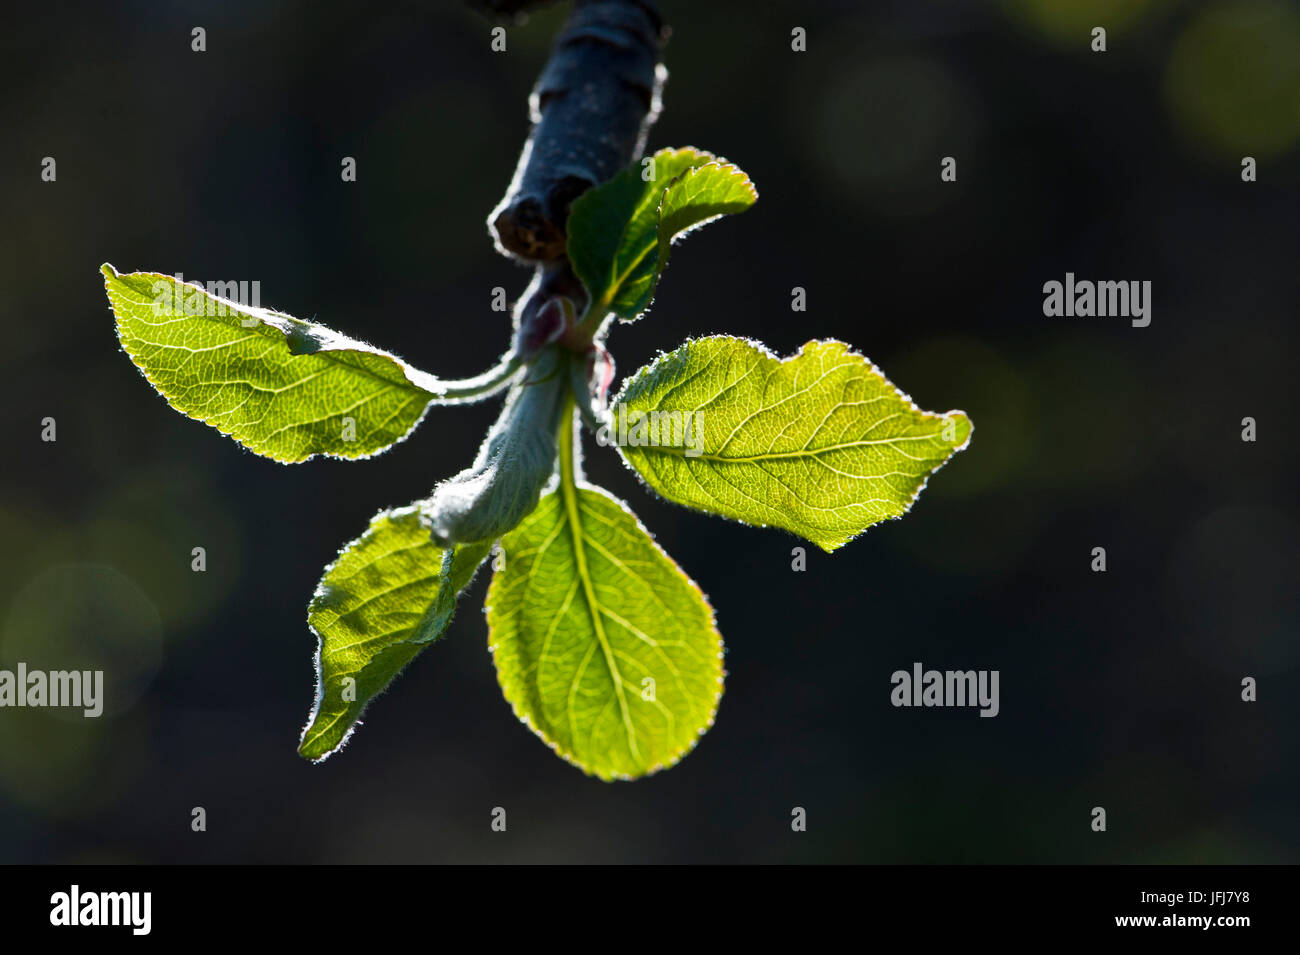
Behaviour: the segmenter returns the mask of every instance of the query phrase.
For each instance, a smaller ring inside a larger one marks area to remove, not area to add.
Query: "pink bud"
[[[568,328],[569,316],[573,314],[573,307],[571,302],[563,296],[558,296],[548,300],[535,312],[525,318],[518,332],[519,350],[524,357],[530,356],[561,337]]]

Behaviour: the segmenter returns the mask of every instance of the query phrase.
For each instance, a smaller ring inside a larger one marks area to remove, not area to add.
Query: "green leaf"
[[[308,610],[308,623],[318,638],[316,699],[300,741],[299,754],[319,762],[343,746],[369,701],[386,688],[401,670],[428,644],[442,636],[452,619],[458,594],[465,589],[491,548],[487,543],[444,550],[433,543],[428,526],[420,520],[418,505],[377,513],[364,535],[346,545],[322,577]]]
[[[648,308],[676,237],[722,215],[744,211],[756,201],[757,194],[750,180],[738,167],[706,152],[690,148],[660,150],[653,156],[653,179],[644,180],[640,163],[580,196],[572,205],[568,221],[568,253],[575,272],[591,294],[589,312],[601,317],[612,311],[624,319],[633,320]]]
[[[640,370],[625,385],[612,405],[610,425],[600,433],[602,443],[615,443],[625,459],[656,492],[678,504],[752,524],[782,527],[831,552],[877,522],[905,514],[931,474],[968,443],[973,429],[964,412],[930,413],[921,410],[870,362],[839,341],[810,341],[793,357],[781,360],[753,341],[721,336],[691,341]]]
[[[350,459],[369,457],[400,441],[416,426],[433,400],[447,400],[447,384],[411,367],[397,357],[308,322],[278,312],[238,304],[209,293],[203,288],[156,273],[121,274],[106,263],[101,269],[123,349],[173,408],[212,426],[257,453],[288,464],[304,461],[317,454]]]
[[[602,779],[635,778],[675,764],[712,723],[723,688],[722,645],[708,601],[624,506],[604,491],[566,480],[501,544],[504,567],[495,571],[487,599],[490,644],[501,685],[516,714],[565,759]]]

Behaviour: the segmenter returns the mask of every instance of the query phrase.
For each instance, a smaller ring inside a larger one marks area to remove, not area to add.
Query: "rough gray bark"
[[[648,128],[657,117],[665,73],[659,61],[666,32],[654,0],[577,0],[534,89],[529,103],[534,127],[524,147],[511,186],[489,219],[499,250],[526,261],[551,262],[565,258],[565,229],[570,203],[587,189],[610,178],[642,152]]]

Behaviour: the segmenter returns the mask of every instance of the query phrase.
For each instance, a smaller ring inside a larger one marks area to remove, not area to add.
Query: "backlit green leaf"
[[[328,567],[309,606],[308,622],[318,638],[316,699],[300,742],[299,753],[313,760],[321,760],[341,748],[370,700],[382,691],[425,646],[441,636],[452,619],[458,594],[467,586],[490,549],[490,544],[472,545],[445,550],[433,544],[428,526],[420,520],[418,506],[378,513],[363,536],[345,546],[336,561]]]
[[[122,347],[147,378],[175,409],[209,424],[258,453],[285,463],[301,462],[317,454],[351,459],[368,457],[403,439],[421,419],[431,401],[446,399],[445,383],[413,368],[395,356],[288,315],[219,298],[203,288],[156,273],[121,274],[106,264],[102,268]]]
[[[640,370],[613,401],[611,422],[601,439],[617,445],[624,458],[656,492],[679,504],[752,524],[781,526],[831,552],[877,522],[905,514],[932,473],[969,442],[973,425],[960,410],[939,414],[922,411],[869,361],[838,341],[809,341],[794,357],[781,360],[753,341],[721,336],[691,341]]]
[[[656,544],[632,513],[604,491],[566,481],[502,542],[504,567],[495,572],[487,599],[490,644],[502,689],[519,717],[564,758],[601,779],[638,777],[676,763],[711,725],[723,687],[722,645],[709,604],[699,589]]]
[[[649,308],[659,278],[668,261],[670,246],[676,237],[724,214],[744,211],[756,201],[757,192],[741,169],[707,152],[688,148],[659,150],[652,158],[653,178],[648,175],[650,169],[637,164],[585,193],[573,203],[568,221],[568,252],[574,270],[591,294],[590,311],[602,317],[611,311],[630,321]]]

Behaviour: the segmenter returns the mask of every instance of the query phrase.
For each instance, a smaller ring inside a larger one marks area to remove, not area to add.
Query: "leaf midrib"
[[[685,170],[671,177],[659,192],[656,203],[654,188],[650,188],[636,205],[628,219],[620,236],[619,247],[625,245],[628,232],[641,213],[652,204],[657,205],[659,212],[656,217],[653,227],[647,230],[645,245],[621,274],[615,275],[618,262],[617,251],[611,263],[610,282],[602,296],[598,306],[602,313],[607,313],[618,298],[624,284],[652,251],[657,251],[661,242],[660,232],[662,225],[661,209],[668,193],[675,186],[684,181],[690,172],[699,167],[688,166]],[[672,152],[665,160],[685,154],[686,150]],[[713,160],[703,165],[717,162]]]
[[[657,222],[656,228],[647,230],[644,246],[620,274],[616,274],[618,263],[617,250],[611,262],[609,282],[598,304],[599,313],[608,313],[614,302],[618,298],[624,284],[650,253],[658,247]],[[652,187],[635,207],[620,236],[620,247],[626,242],[627,232],[640,214],[650,205],[655,193]],[[662,206],[663,197],[672,186],[671,181],[660,193],[659,202]]]
[[[687,449],[660,445],[646,445],[633,448],[633,450],[645,453],[655,452],[695,460],[726,464],[763,462],[771,460],[813,458],[836,451],[872,446],[889,445],[905,441],[928,440],[942,436],[942,430],[930,434],[901,436],[863,441],[855,441],[811,449],[800,449],[788,452],[766,452],[762,454],[745,456],[725,456],[717,454],[686,454]]]
[[[561,441],[561,490],[572,541],[577,575],[582,585],[589,615],[618,699],[630,753],[635,762],[640,760],[635,731],[627,704],[623,680],[603,625],[600,604],[596,596],[586,558],[583,532],[574,473],[571,413],[562,415],[564,432]]]
[[[432,399],[435,393],[410,380],[410,369],[393,356],[369,352],[355,348],[324,348],[312,354],[320,355],[325,360],[354,369],[390,388],[405,390],[427,395]],[[364,354],[386,359],[397,367],[403,381],[399,382],[378,372],[359,358]],[[245,311],[239,313],[259,318],[259,324],[253,328],[268,328],[280,336],[280,343],[288,347],[288,333],[276,325]],[[215,327],[223,329],[235,329],[230,323],[215,320],[225,316],[209,316],[205,314],[185,315],[182,320],[200,319]],[[152,304],[142,299],[135,299],[121,291],[130,287],[118,281],[116,291],[110,293],[134,306]],[[251,330],[250,334],[231,339],[223,344],[231,346],[269,337]],[[132,333],[132,338],[150,347],[169,347],[162,343],[153,341],[139,334]],[[157,327],[157,323],[152,323],[133,315],[131,320],[147,327]],[[301,323],[306,327],[311,327],[310,323]],[[158,275],[162,280],[170,277]]]

